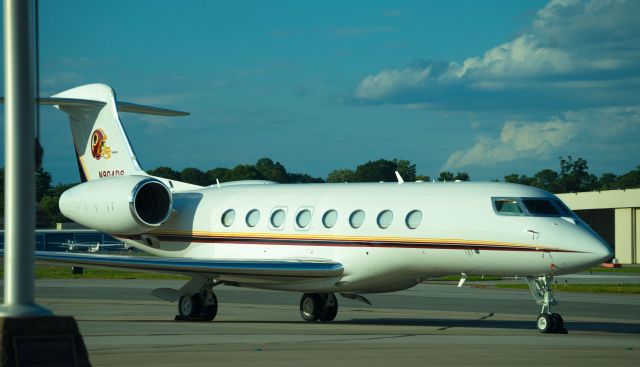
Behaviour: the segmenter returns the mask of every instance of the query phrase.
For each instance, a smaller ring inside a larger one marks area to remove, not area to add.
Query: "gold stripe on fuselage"
[[[423,238],[389,237],[353,236],[327,235],[291,234],[258,233],[236,232],[219,232],[197,231],[161,231],[153,231],[151,234],[162,236],[170,236],[191,237],[203,239],[210,238],[214,242],[216,238],[235,239],[244,239],[281,240],[331,241],[344,242],[353,242],[392,243],[415,244],[430,244],[441,245],[454,244],[456,245],[485,246],[510,248],[533,249],[539,251],[552,250],[557,251],[561,249],[546,246],[507,242],[459,239]]]

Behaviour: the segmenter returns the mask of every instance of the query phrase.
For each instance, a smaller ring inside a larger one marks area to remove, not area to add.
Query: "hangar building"
[[[563,202],[586,222],[605,240],[614,248],[614,257],[622,264],[640,264],[640,229],[639,225],[640,213],[640,189],[628,189],[626,190],[612,190],[588,192],[556,194]]]

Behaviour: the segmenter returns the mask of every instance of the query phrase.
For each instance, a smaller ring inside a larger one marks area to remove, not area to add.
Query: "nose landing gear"
[[[564,325],[564,319],[557,313],[551,313],[551,305],[557,305],[557,301],[553,298],[553,291],[550,286],[553,279],[553,276],[540,276],[538,277],[526,277],[528,284],[536,303],[542,307],[541,312],[538,316],[536,322],[537,329],[542,333],[562,333],[566,335],[567,331]]]

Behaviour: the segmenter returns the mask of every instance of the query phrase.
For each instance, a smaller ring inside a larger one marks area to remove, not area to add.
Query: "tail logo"
[[[91,138],[91,148],[92,156],[97,160],[102,159],[100,158],[109,159],[111,156],[111,148],[106,145],[107,136],[102,129],[97,129],[93,131]]]

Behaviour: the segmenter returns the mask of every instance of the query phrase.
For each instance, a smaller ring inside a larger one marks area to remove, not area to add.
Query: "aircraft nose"
[[[614,254],[612,249],[610,245],[605,241],[597,236],[593,236],[590,246],[590,253],[593,254],[594,262],[597,263],[601,263],[606,261],[612,258]]]

